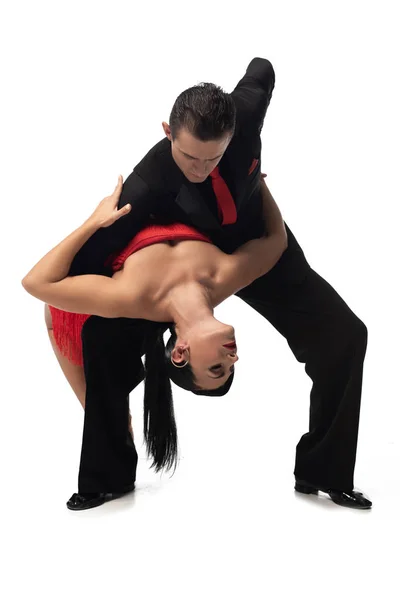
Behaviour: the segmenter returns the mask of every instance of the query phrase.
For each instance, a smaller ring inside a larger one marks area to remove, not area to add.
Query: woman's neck
[[[210,301],[208,289],[196,282],[191,284],[186,283],[179,286],[175,286],[169,295],[168,304],[168,311],[171,315],[171,319],[175,324],[176,329],[179,333],[180,337],[185,337],[194,324],[198,324],[199,321],[207,320],[213,318],[213,308]]]

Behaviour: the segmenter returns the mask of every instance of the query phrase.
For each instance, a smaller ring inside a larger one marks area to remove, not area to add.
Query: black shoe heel
[[[302,484],[296,482],[295,486],[295,490],[298,492],[305,494],[318,494],[318,490],[315,488],[314,487]]]

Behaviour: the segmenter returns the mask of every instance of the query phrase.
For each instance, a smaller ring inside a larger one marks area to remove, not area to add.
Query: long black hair
[[[216,396],[223,396],[229,391],[234,377],[234,372],[223,385],[216,389],[210,390],[200,388],[196,385],[193,370],[189,364],[182,368],[175,368],[170,360],[172,351],[177,339],[174,324],[154,324],[154,328],[147,333],[145,344],[145,356],[144,405],[144,437],[148,455],[153,457],[152,466],[157,472],[164,468],[168,470],[177,466],[178,451],[177,430],[174,412],[172,390],[170,380],[180,387],[192,392],[197,395]],[[169,327],[171,334],[166,346],[164,344],[163,333]]]

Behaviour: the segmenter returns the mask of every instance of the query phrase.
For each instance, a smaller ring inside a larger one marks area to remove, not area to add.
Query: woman
[[[223,386],[232,375],[234,363],[238,360],[234,328],[215,319],[213,309],[225,299],[270,270],[276,263],[287,246],[286,232],[280,212],[264,182],[261,183],[265,221],[268,236],[244,244],[231,255],[225,254],[210,242],[207,237],[181,224],[172,225],[169,229],[162,226],[148,228],[136,236],[120,255],[112,258],[113,277],[94,275],[68,276],[72,260],[84,243],[101,227],[107,227],[129,212],[130,205],[117,209],[118,201],[122,188],[121,175],[113,194],[102,201],[91,216],[81,226],[41,259],[25,277],[21,283],[28,292],[56,309],[81,315],[71,317],[76,341],[79,345],[81,325],[90,314],[108,318],[136,318],[171,324],[172,335],[165,349],[160,332],[149,343],[150,352],[146,352],[146,385],[152,391],[145,398],[145,437],[148,449],[153,455],[156,468],[171,464],[176,457],[176,435],[168,376],[180,386],[195,392],[214,391]],[[161,420],[169,424],[160,439]],[[64,345],[55,329],[54,336],[60,348]],[[57,312],[52,307],[53,329],[57,321]],[[157,418],[151,419],[151,407],[156,408]],[[64,329],[68,320],[63,315]],[[149,367],[149,353],[153,358]]]

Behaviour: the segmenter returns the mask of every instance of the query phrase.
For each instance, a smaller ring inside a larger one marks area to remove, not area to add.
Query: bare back
[[[224,285],[222,276],[230,257],[215,246],[206,242],[189,240],[179,241],[160,242],[144,248],[128,257],[121,270],[114,273],[113,278],[121,287],[119,291],[124,299],[124,315],[128,318],[142,318],[157,321],[169,321],[170,317],[166,310],[169,293],[175,288],[190,283],[199,283],[207,288],[214,307],[231,294],[227,291],[224,295]]]

